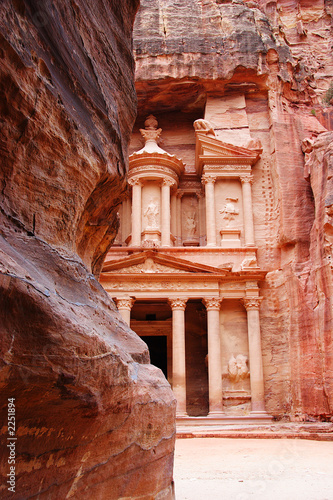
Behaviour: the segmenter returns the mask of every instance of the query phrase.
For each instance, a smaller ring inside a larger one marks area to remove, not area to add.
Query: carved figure
[[[185,226],[187,230],[188,236],[195,236],[197,227],[196,216],[195,212],[191,212],[193,213],[187,213],[186,215]]]
[[[251,138],[249,142],[247,143],[246,148],[253,150],[260,151],[262,152],[262,144],[260,140],[261,139],[255,138]]]
[[[208,121],[204,119],[199,119],[194,122],[194,129],[197,131],[201,131],[211,135],[215,136],[215,132],[211,123]]]
[[[243,260],[241,264],[241,269],[252,267],[258,267],[257,261],[255,256],[253,257],[248,257]]]
[[[239,215],[239,209],[235,207],[234,202],[238,202],[238,198],[230,198],[228,197],[224,206],[223,209],[219,210],[219,213],[224,216],[222,217],[227,220],[227,226],[229,226],[231,221],[234,220],[237,215]]]
[[[233,354],[228,363],[228,371],[229,379],[234,382],[238,382],[245,379],[245,378],[249,377],[248,361],[248,357],[244,355],[240,354],[236,356],[236,359]]]
[[[157,228],[158,226],[158,216],[159,212],[157,204],[152,200],[151,200],[146,209],[143,216],[147,217],[148,223],[147,228]]]

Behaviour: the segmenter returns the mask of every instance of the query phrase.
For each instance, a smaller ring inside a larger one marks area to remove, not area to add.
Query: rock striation
[[[331,99],[333,70],[332,46],[332,6],[330,2],[300,0],[255,1],[221,0],[160,0],[153,3],[142,0],[134,27],[134,42],[139,113],[131,144],[131,152],[139,149],[139,128],[147,114],[154,112],[164,132],[164,143],[170,153],[185,159],[189,174],[194,165],[194,134],[189,129],[194,120],[205,118],[213,125],[216,134],[221,140],[245,147],[250,138],[260,141],[263,147],[262,157],[254,169],[253,198],[254,222],[259,266],[269,272],[262,286],[261,326],[267,411],[277,419],[306,420],[312,419],[331,420],[333,411],[332,312],[332,254],[331,205],[332,189],[330,173],[331,157],[332,103]]]
[[[7,438],[7,398],[15,398],[16,422],[15,492],[8,491],[5,480],[0,488],[1,498],[146,498],[173,498],[172,481],[175,401],[169,385],[160,371],[150,364],[147,346],[124,323],[112,302],[97,281],[103,259],[118,229],[116,209],[124,189],[128,157],[127,146],[136,111],[132,51],[132,25],[138,5],[137,0],[88,2],[20,0],[3,0],[0,10],[0,99],[1,113],[0,234],[1,398],[2,440]],[[0,465],[3,478],[9,473],[6,455]]]

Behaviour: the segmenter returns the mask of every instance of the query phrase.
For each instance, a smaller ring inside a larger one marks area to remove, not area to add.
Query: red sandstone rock
[[[333,412],[333,393],[331,345],[332,319],[331,271],[328,262],[332,259],[331,202],[324,209],[324,200],[331,200],[332,187],[326,173],[330,160],[329,136],[324,135],[325,129],[332,130],[332,108],[325,100],[333,71],[332,44],[332,9],[329,3],[321,0],[311,1],[279,0],[243,1],[199,0],[151,2],[142,0],[134,29],[139,117],[133,135],[131,151],[137,150],[139,145],[137,129],[142,125],[146,114],[157,113],[167,151],[186,160],[188,171],[194,166],[193,139],[190,134],[190,123],[204,116],[207,99],[242,96],[245,103],[242,109],[248,125],[242,128],[263,143],[263,154],[254,171],[253,202],[256,242],[258,246],[258,264],[269,272],[262,288],[264,299],[261,310],[261,323],[267,410],[278,418],[286,417],[303,420],[309,418],[330,419]],[[300,146],[306,137],[315,139],[319,133],[318,142],[306,163],[311,181],[304,179],[305,158]],[[240,135],[240,128],[234,133]]]
[[[5,0],[0,7],[0,99],[2,127],[0,140],[1,158],[0,314],[1,318],[1,434],[4,441],[7,437],[7,397],[16,398],[16,492],[11,494],[4,480],[0,488],[0,498],[139,498],[172,498],[172,479],[175,401],[169,386],[161,372],[150,365],[147,347],[122,321],[113,304],[96,279],[105,254],[117,231],[116,206],[122,193],[127,162],[127,143],[135,115],[131,29],[138,2],[134,0],[85,2]],[[0,472],[5,477],[9,470],[5,451]]]

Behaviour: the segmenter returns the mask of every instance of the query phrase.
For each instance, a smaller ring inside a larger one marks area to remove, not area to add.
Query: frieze
[[[138,290],[147,291],[172,290],[200,290],[209,288],[213,288],[211,284],[206,282],[197,282],[185,281],[181,282],[161,281],[157,281],[139,281],[127,281],[122,283],[118,282],[108,282],[104,285],[108,292],[111,293],[115,290],[127,291]]]
[[[242,170],[251,172],[251,165],[245,164],[228,164],[214,165],[208,164],[210,165],[205,165],[204,170],[222,171],[225,170]]]
[[[184,274],[186,271],[179,269],[166,266],[159,264],[148,258],[144,263],[115,270],[109,273],[126,274],[149,273],[153,274],[158,273],[180,273]]]

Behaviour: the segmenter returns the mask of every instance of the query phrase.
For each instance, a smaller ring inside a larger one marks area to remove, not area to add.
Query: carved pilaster
[[[215,195],[214,184],[216,180],[216,176],[208,174],[204,174],[202,177],[202,182],[205,186],[206,215],[206,224],[207,242],[207,246],[214,247],[216,246],[216,230],[215,207]]]
[[[252,197],[252,192],[251,185],[253,181],[253,177],[252,174],[241,174],[240,178],[242,185],[243,207],[244,232],[245,234],[245,246],[254,246],[254,227],[253,220]]]

